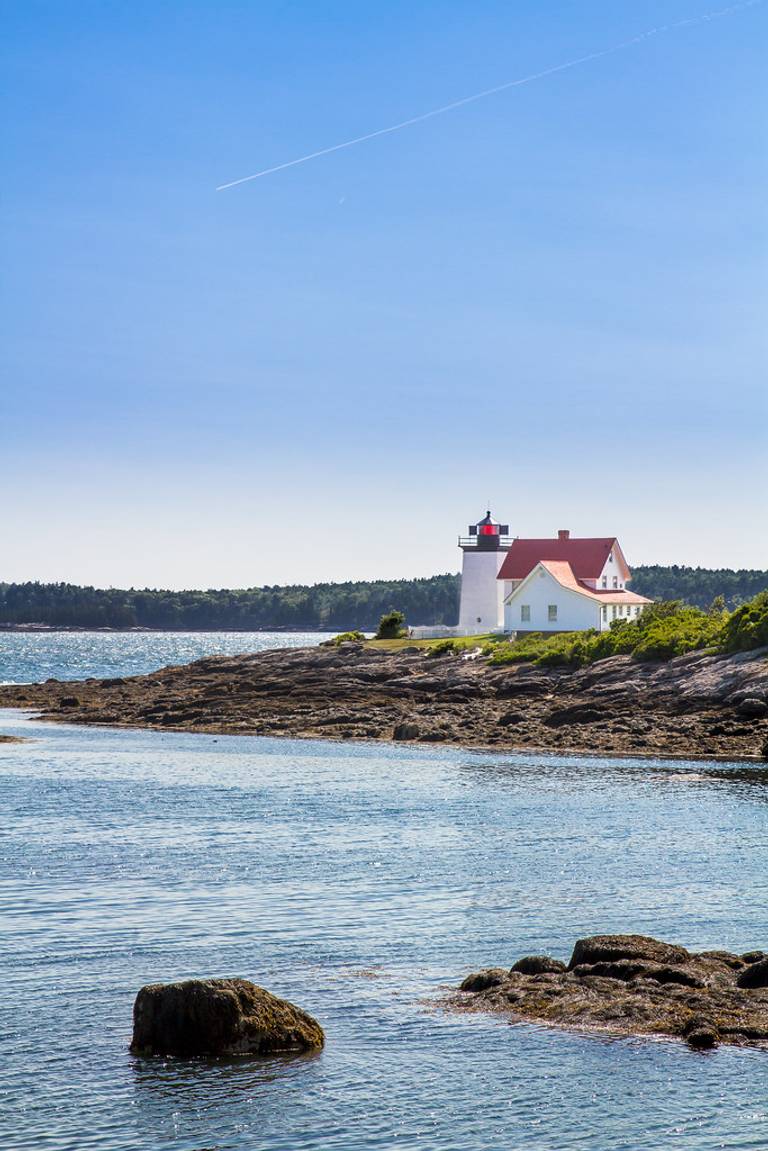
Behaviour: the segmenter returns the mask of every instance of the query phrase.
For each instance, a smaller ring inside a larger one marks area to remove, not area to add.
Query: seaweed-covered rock
[[[637,935],[598,935],[577,940],[569,964],[569,969],[584,964],[593,964],[603,961],[613,961],[625,959],[639,959],[661,964],[675,964],[684,963],[690,956],[684,948],[659,941],[647,936]]]
[[[479,992],[501,985],[507,972],[497,967],[496,969],[487,969],[473,974],[467,977],[461,984],[460,991]]]
[[[722,1043],[768,1047],[768,956],[748,965],[744,958],[722,950],[692,953],[679,946],[639,935],[603,935],[577,941],[569,967],[543,956],[525,956],[506,972],[496,967],[466,977],[452,1003],[459,1009],[492,1011],[550,1024],[629,1035],[662,1035],[683,1038],[691,1047],[704,1050]],[[754,950],[747,957],[762,955]]]
[[[418,724],[409,721],[405,721],[395,725],[392,737],[395,741],[407,741],[418,740],[421,733],[421,729]]]
[[[720,1037],[718,1028],[711,1018],[694,1014],[685,1025],[682,1034],[688,1044],[692,1047],[698,1049],[710,1049],[718,1045]]]
[[[737,985],[743,988],[764,988],[768,987],[768,958],[765,958],[751,964],[741,971],[737,978]]]
[[[514,964],[511,969],[512,972],[519,972],[526,975],[533,975],[551,973],[560,973],[566,971],[566,966],[563,962],[548,956],[532,955],[523,957]]]
[[[222,979],[190,980],[176,983],[147,985],[139,990],[134,1006],[131,1051],[137,1055],[172,1055],[176,1056],[262,1054],[278,1052],[301,1051],[322,1048],[325,1035],[316,1020],[299,1008],[244,979]]]

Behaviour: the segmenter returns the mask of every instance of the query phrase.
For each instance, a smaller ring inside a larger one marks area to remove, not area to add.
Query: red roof
[[[541,560],[561,561],[569,564],[577,581],[597,579],[601,574],[612,549],[617,563],[617,575],[620,570],[626,582],[630,574],[616,537],[598,538],[565,538],[561,537],[548,539],[515,539],[512,544],[502,564],[497,578],[505,580],[520,580],[525,578]]]

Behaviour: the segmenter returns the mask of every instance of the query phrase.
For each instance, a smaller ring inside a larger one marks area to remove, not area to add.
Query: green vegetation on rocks
[[[732,652],[748,651],[763,646],[768,646],[768,590],[756,596],[753,600],[741,606],[728,617],[723,627],[722,642],[723,651]]]
[[[582,666],[616,655],[629,655],[638,660],[666,660],[697,650],[728,653],[753,650],[768,644],[768,592],[764,592],[729,615],[718,602],[706,611],[676,601],[653,604],[636,620],[616,621],[607,632],[588,631],[549,635],[538,634],[494,645],[490,650],[492,664],[527,662],[542,666]]]
[[[349,631],[343,632],[329,640],[324,641],[323,646],[339,646],[344,643],[351,642],[366,642],[367,638],[365,634],[358,630]]]

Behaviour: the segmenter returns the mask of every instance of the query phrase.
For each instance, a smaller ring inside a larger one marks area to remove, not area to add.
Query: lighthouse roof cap
[[[480,527],[483,526],[500,526],[499,521],[496,521],[492,518],[490,509],[488,509],[484,518],[477,522],[476,526]]]

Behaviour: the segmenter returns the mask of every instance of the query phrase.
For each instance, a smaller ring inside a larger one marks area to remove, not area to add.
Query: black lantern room
[[[494,520],[489,509],[484,518],[477,523],[468,527],[468,538],[459,538],[459,545],[466,550],[470,549],[494,551],[507,549],[510,543],[509,536],[509,525],[500,523]]]

